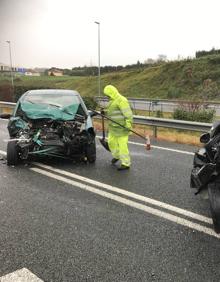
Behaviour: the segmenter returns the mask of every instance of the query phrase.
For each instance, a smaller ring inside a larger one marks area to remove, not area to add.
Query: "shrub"
[[[0,86],[0,101],[10,102],[14,102],[14,98],[12,86],[9,84],[4,84]]]
[[[21,82],[23,80],[19,77],[16,77],[14,80],[14,82]]]
[[[161,118],[163,118],[163,112],[161,110],[157,110],[156,113],[156,117]]]
[[[171,99],[173,98],[177,98],[181,96],[181,90],[179,88],[171,87],[168,89],[167,97]]]
[[[211,80],[212,79],[207,79],[203,81],[203,85],[198,88],[199,93],[199,97],[200,97],[204,100],[211,100],[216,98],[219,97],[220,90],[217,83],[216,82]]]
[[[178,108],[176,109],[175,109],[173,113],[173,117],[174,119],[183,120],[187,120],[187,113],[184,109]]]
[[[204,50],[200,51],[196,51],[196,58],[198,58],[209,55],[216,55],[220,54],[220,50],[218,49],[214,49],[213,47],[210,51],[206,51]]]
[[[94,98],[95,97],[85,96],[83,98],[85,104],[88,109],[96,109],[97,105],[97,103]]]
[[[208,60],[211,64],[216,65],[220,64],[220,56],[218,55],[219,56],[214,56],[209,58]]]
[[[174,110],[173,114],[173,118],[175,119],[191,121],[203,122],[207,122],[208,123],[213,121],[215,113],[215,110],[210,110],[200,109],[196,111],[192,111],[182,108],[178,108]]]
[[[215,110],[199,110],[199,111],[194,113],[193,120],[201,122],[212,122],[215,114]]]

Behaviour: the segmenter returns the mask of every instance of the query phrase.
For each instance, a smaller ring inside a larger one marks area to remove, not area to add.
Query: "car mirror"
[[[88,110],[88,112],[91,118],[97,115],[96,113],[91,110]]]
[[[210,133],[205,133],[201,135],[200,138],[200,142],[203,143],[208,143],[210,139]]]
[[[0,118],[5,119],[10,119],[12,115],[7,113],[2,113],[4,114],[0,114]]]

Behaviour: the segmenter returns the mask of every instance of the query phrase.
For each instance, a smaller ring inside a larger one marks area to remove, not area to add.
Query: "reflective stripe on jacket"
[[[125,129],[118,125],[113,122],[109,121],[109,131],[118,136],[128,135],[129,134],[129,130],[127,130],[132,128],[133,117],[131,109],[128,101],[125,97],[121,95],[115,87],[111,85],[107,85],[104,90],[104,94],[110,98],[109,102],[107,106],[107,116],[113,120],[114,120],[127,128],[128,129]]]

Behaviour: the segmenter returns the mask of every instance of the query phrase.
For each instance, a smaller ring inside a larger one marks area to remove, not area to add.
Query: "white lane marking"
[[[4,156],[6,156],[8,154],[4,151],[0,150],[0,154]]]
[[[190,155],[194,155],[194,152],[185,151],[169,148],[163,147],[152,145],[150,146],[155,149],[165,150],[178,153]],[[143,144],[135,142],[130,141],[128,142],[135,145],[144,146],[146,145],[144,144]]]
[[[116,192],[122,195],[127,196],[134,199],[139,200],[146,203],[149,203],[158,207],[166,209],[185,216],[201,221],[207,223],[212,224],[212,219],[202,215],[197,214],[193,212],[170,205],[160,201],[131,192],[128,191],[123,189],[100,182],[96,181],[92,179],[88,178],[72,173],[63,170],[57,169],[53,167],[38,163],[32,163],[35,165],[39,167],[44,168],[63,175],[73,178],[77,179],[104,189],[114,192]]]
[[[35,275],[27,269],[26,268],[22,268],[22,269],[16,271],[8,274],[4,276],[0,277],[0,282],[43,282],[43,280],[42,280]]]
[[[99,195],[101,196],[115,201],[126,205],[143,211],[151,214],[168,220],[181,225],[197,231],[202,232],[206,234],[217,238],[220,239],[220,235],[216,234],[212,229],[193,222],[174,215],[168,213],[136,202],[130,200],[104,191],[100,190],[88,185],[72,180],[38,168],[31,168],[29,169],[35,172],[46,176],[57,180],[79,188]]]
[[[194,152],[192,152],[180,150],[170,148],[162,147],[154,145],[151,145],[151,147],[156,149],[165,150],[178,153],[190,155],[194,155]],[[143,146],[145,146],[145,144],[135,142],[131,141],[127,142],[134,145]],[[98,138],[102,138],[102,136],[97,136]]]
[[[130,192],[113,186],[84,177],[65,171],[41,164],[37,163],[33,163],[36,165],[50,170],[55,171],[61,174],[72,177],[77,179],[97,186],[103,188],[107,190],[114,191],[120,194],[125,195],[132,198],[161,207],[166,209],[186,216],[209,224],[212,224],[212,219],[202,215],[197,214],[193,212],[170,205],[160,201]],[[6,152],[0,150],[1,155],[6,155]]]

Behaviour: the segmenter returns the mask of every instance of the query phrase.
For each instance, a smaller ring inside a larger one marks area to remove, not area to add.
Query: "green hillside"
[[[125,70],[101,75],[101,88],[108,84],[112,84],[116,86],[122,94],[128,97],[137,97],[169,99],[191,99],[220,100],[220,55],[212,55],[199,58],[163,63],[151,66],[143,66],[129,70]],[[19,93],[28,89],[45,88],[55,88],[74,89],[80,92],[82,96],[94,96],[98,95],[98,82],[97,77],[93,76],[86,77],[84,76],[72,76],[54,77],[43,76],[39,77],[19,77],[15,78],[15,92]],[[6,85],[10,85],[10,77],[6,77],[0,76],[0,87],[5,87]]]

